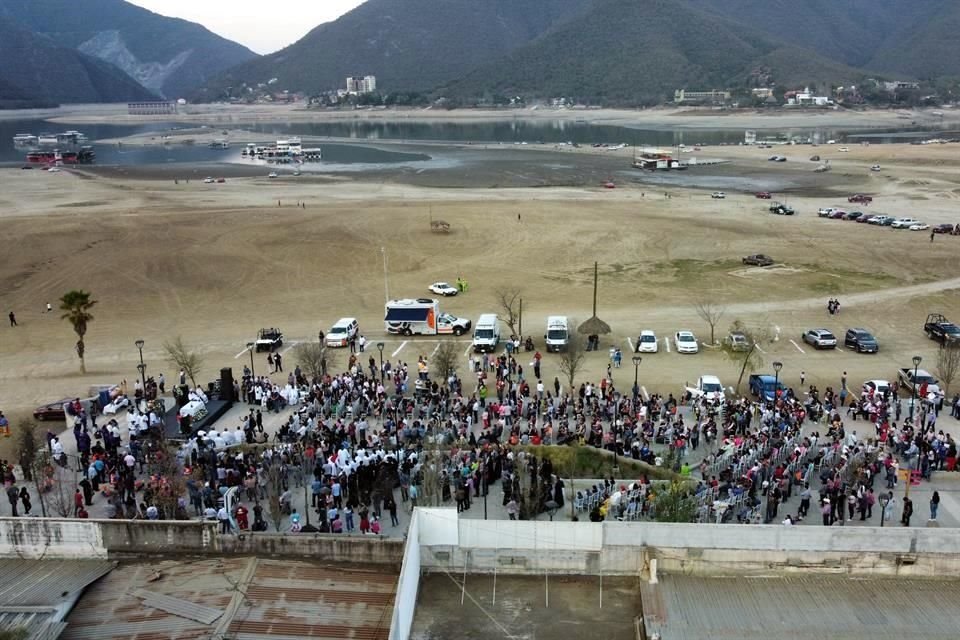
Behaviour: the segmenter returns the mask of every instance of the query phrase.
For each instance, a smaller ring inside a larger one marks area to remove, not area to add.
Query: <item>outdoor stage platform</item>
[[[193,436],[200,430],[209,431],[216,421],[230,409],[232,403],[211,398],[205,405],[207,413],[204,417],[191,423],[190,434],[181,433],[179,423],[177,419],[179,408],[175,407],[165,413],[164,422],[165,437],[169,440],[185,440]]]

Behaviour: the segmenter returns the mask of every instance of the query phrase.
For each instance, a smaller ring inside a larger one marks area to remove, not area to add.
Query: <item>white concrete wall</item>
[[[107,558],[107,550],[104,544],[101,528],[95,521],[29,518],[2,518],[0,522],[0,557],[16,557],[28,559],[54,558],[87,559]]]
[[[639,546],[674,548],[795,551],[890,552],[909,553],[921,550],[920,541],[924,541],[928,551],[943,553],[955,551],[960,543],[960,530],[890,527],[881,528],[869,527],[787,527],[780,525],[736,525],[604,522],[603,527],[603,546]],[[918,543],[913,547],[914,538]]]
[[[394,605],[390,631],[389,640],[408,640],[410,636],[418,593],[421,568],[420,559],[421,550],[419,542],[420,538],[419,508],[412,515],[407,534],[408,538],[404,550],[404,555]]]

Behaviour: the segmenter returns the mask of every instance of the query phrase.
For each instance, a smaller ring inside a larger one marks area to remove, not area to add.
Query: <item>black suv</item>
[[[853,349],[859,353],[877,353],[879,349],[878,343],[875,337],[867,330],[860,328],[851,328],[846,331],[844,342],[844,347]]]

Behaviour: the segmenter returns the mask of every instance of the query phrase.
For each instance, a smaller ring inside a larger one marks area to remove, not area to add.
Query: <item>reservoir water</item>
[[[306,123],[230,123],[232,129],[242,128],[268,138],[280,138],[292,135],[319,138],[324,150],[324,162],[314,167],[321,169],[355,165],[354,170],[362,170],[364,165],[405,164],[423,162],[444,154],[441,147],[429,154],[399,152],[365,145],[379,141],[434,142],[491,144],[556,143],[649,145],[653,146],[741,144],[746,132],[741,129],[705,130],[658,128],[639,129],[566,120],[504,120],[493,122],[413,122],[398,120],[359,120],[353,121]],[[239,139],[229,149],[211,149],[204,145],[173,144],[162,146],[144,146],[96,144],[96,140],[148,133],[163,134],[174,130],[199,126],[172,122],[152,122],[130,125],[96,124],[78,126],[61,125],[40,120],[0,121],[0,163],[23,163],[26,152],[13,146],[12,137],[19,132],[37,134],[75,128],[82,130],[93,143],[99,165],[139,166],[177,163],[236,162],[240,156]],[[828,140],[877,143],[896,142],[933,137],[950,137],[957,133],[940,130],[845,130],[830,128],[762,130],[756,133],[761,139],[824,142]],[[324,137],[337,142],[323,143]]]

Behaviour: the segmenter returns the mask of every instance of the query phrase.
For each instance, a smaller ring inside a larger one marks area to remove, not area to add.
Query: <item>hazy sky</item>
[[[163,15],[181,18],[201,24],[217,34],[238,42],[261,54],[273,52],[296,41],[317,25],[333,20],[363,2],[363,0],[278,0],[276,5],[258,0],[128,0],[133,3]]]

